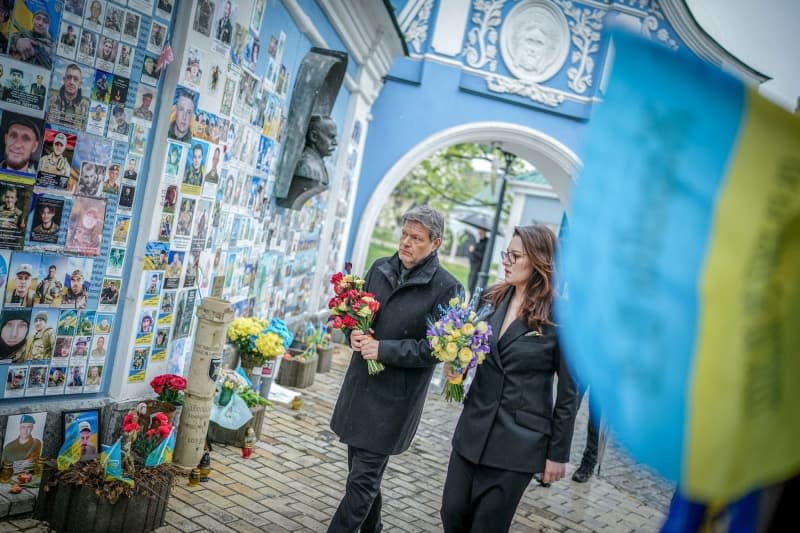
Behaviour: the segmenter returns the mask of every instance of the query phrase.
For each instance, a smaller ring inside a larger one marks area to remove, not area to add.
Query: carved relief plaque
[[[563,12],[549,0],[525,0],[514,7],[506,16],[501,29],[500,42],[503,59],[510,72],[519,79],[531,82],[541,82],[550,78],[560,70],[567,56],[570,40],[569,26]]]

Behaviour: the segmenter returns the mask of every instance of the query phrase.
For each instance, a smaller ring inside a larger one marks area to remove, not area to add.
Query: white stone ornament
[[[568,23],[562,11],[549,0],[525,0],[514,7],[506,16],[501,29],[500,41],[502,56],[509,71],[518,79],[531,82],[540,82],[550,79],[562,68],[569,50],[570,36]]]

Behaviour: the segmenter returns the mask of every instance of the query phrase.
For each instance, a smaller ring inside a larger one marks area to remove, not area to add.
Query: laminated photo
[[[109,253],[108,260],[106,264],[106,274],[110,276],[121,276],[124,265],[125,256],[126,252],[125,248],[111,246]]]
[[[47,109],[47,121],[52,124],[57,124],[82,131],[84,130],[89,110],[90,100],[95,74],[93,69],[58,57],[51,81],[51,86]]]
[[[162,71],[156,69],[158,58],[150,55],[145,55],[142,65],[141,77],[141,81],[152,86],[157,86],[161,72]]]
[[[108,104],[100,102],[93,101],[90,106],[90,110],[86,126],[86,132],[96,135],[103,136],[105,132],[108,110]]]
[[[149,129],[145,124],[134,123],[129,148],[131,153],[139,156],[143,156],[149,133]]]
[[[80,26],[84,17],[84,6],[85,0],[65,0],[64,2],[62,15],[64,20],[72,22]]]
[[[18,180],[18,177],[0,171],[0,247],[8,249],[22,250],[27,219],[32,199],[33,186],[9,180]]]
[[[113,72],[116,62],[118,49],[116,40],[110,36],[102,36],[96,51],[96,59],[95,64],[96,68],[109,72]]]
[[[143,84],[139,84],[137,91],[132,117],[135,122],[143,124],[148,127],[151,125],[153,118],[153,109],[155,89]]]
[[[158,361],[165,360],[167,346],[169,339],[169,328],[158,328],[154,336],[151,354],[151,361]]]
[[[166,176],[178,176],[180,171],[184,167],[182,166],[184,145],[180,143],[169,141],[167,149],[167,159],[165,163],[164,172]]]
[[[186,194],[199,195],[205,173],[205,167],[208,150],[208,144],[202,141],[197,140],[193,140],[187,156],[182,179],[181,192]]]
[[[161,53],[165,42],[167,31],[167,26],[158,22],[153,19],[151,26],[146,47],[147,51],[157,55]]]
[[[6,110],[2,112],[2,117],[0,121],[0,162],[0,171],[9,175],[8,179],[28,183],[30,178],[35,177],[37,167],[43,144],[42,140],[44,128],[43,120]]]
[[[199,97],[199,93],[193,91],[186,87],[178,86],[175,92],[173,103],[169,119],[170,123],[167,135],[169,139],[185,143],[191,143],[192,139],[192,129]]]
[[[129,155],[123,175],[123,179],[131,181],[136,181],[138,174],[138,170],[140,159],[139,157],[134,157]]]
[[[102,380],[104,365],[94,365],[90,364],[87,369],[84,390],[84,392],[99,392]]]
[[[92,105],[97,102],[107,104],[110,102],[112,83],[113,85],[113,75],[109,72],[97,69],[95,72],[94,82],[92,88],[91,95]]]
[[[136,338],[135,343],[138,345],[148,345],[152,344],[153,334],[155,326],[155,318],[154,318],[156,311],[153,309],[148,309],[141,312],[137,324]]]
[[[121,279],[113,278],[104,278],[102,284],[100,295],[98,311],[103,309],[110,310],[116,308],[121,290]]]
[[[71,364],[80,359],[84,360],[88,357],[91,340],[91,336],[75,336],[70,361]]]
[[[31,316],[31,309],[3,309],[0,313],[0,364],[17,363],[23,363],[25,346],[30,326]],[[23,379],[20,385],[24,388],[25,379]]]
[[[189,47],[187,54],[187,60],[181,82],[194,89],[199,89],[201,80],[203,73],[203,65],[202,65],[205,55],[201,49],[194,47]]]
[[[32,314],[32,325],[29,329],[29,335],[26,343],[25,356],[26,361],[36,360],[39,361],[48,361],[52,358],[56,342],[56,330],[59,313],[58,309],[36,309]]]
[[[169,247],[167,244],[156,241],[148,241],[145,245],[145,255],[143,261],[143,270],[164,271],[168,264],[168,255]]]
[[[174,219],[174,215],[170,214],[162,214],[160,218],[158,229],[158,233],[157,237],[158,241],[168,243],[170,242],[173,230]]]
[[[75,59],[80,63],[89,65],[93,65],[95,60],[96,52],[100,39],[100,35],[85,28],[82,29],[76,54]]]
[[[35,185],[39,187],[45,187],[63,191],[67,189],[70,176],[73,171],[72,160],[77,141],[77,135],[48,128],[44,130],[42,155],[39,161],[37,176]]]
[[[102,0],[87,0],[85,8],[83,26],[95,32],[101,32],[103,26],[106,3]]]
[[[66,380],[66,374],[67,370],[66,366],[51,366],[48,373],[48,380],[46,390],[46,395],[56,395],[63,394]]]
[[[150,347],[134,347],[128,373],[127,383],[131,383],[144,382],[147,367],[150,353]]]
[[[183,269],[183,260],[186,252],[181,251],[173,251],[168,252],[168,265],[165,271],[164,285],[164,289],[178,289]]]
[[[45,388],[47,381],[47,375],[48,365],[33,365],[29,367],[28,376],[28,380],[25,392],[25,397],[36,396],[43,396],[45,393]]]
[[[2,56],[0,56],[0,77],[3,81],[0,85],[0,100],[3,109],[43,118],[45,109],[45,99],[50,82],[50,71]]]
[[[125,108],[123,104],[113,104],[111,108],[111,113],[109,119],[107,134],[109,138],[123,142],[128,142],[130,134],[132,130],[133,111]]]
[[[125,10],[111,3],[108,3],[104,20],[102,34],[116,40],[120,39],[123,25],[124,23]]]
[[[104,360],[107,355],[108,335],[96,335],[93,339],[91,348],[90,353],[90,363],[92,359],[97,360]]]
[[[112,85],[110,103],[114,105],[118,105],[125,106],[127,102],[129,87],[129,79],[120,75],[114,75],[112,81]]]
[[[7,55],[14,59],[44,68],[48,70],[52,68],[55,51],[55,38],[58,34],[60,22],[60,7],[57,3],[44,0],[16,0],[11,18],[12,22],[9,29]]]
[[[68,223],[67,236],[64,251],[75,253],[85,256],[99,256],[102,239],[103,223],[105,215],[106,203],[105,199],[77,196],[74,200]]]
[[[61,233],[62,219],[65,201],[62,197],[47,196],[35,193],[32,203],[33,218],[31,224],[30,241],[44,243],[55,244],[59,242],[59,237]]]
[[[214,2],[207,0],[196,0],[192,29],[206,37],[210,37],[212,21],[214,13],[215,6]]]
[[[62,310],[57,325],[57,334],[59,337],[56,342],[57,348],[62,348],[66,344],[67,349],[65,354],[63,349],[56,349],[54,357],[64,357],[68,356],[71,350],[72,341],[72,337],[76,334],[78,326],[78,311],[74,310]]]
[[[117,215],[114,224],[112,231],[112,243],[124,246],[127,242],[128,235],[130,227],[130,215]]]
[[[160,17],[169,21],[171,18],[174,6],[174,0],[157,0],[156,7],[156,16]]]
[[[108,313],[99,313],[96,315],[95,322],[94,333],[101,336],[110,334],[112,331],[114,319],[115,315]]]
[[[119,180],[120,170],[120,165],[115,163],[108,167],[107,174],[102,186],[103,193],[112,197],[116,197],[119,193],[120,179]]]
[[[137,46],[141,19],[141,15],[134,11],[128,10],[125,13],[123,28],[121,39],[125,42]]]
[[[118,209],[124,211],[130,211],[133,205],[135,194],[135,186],[131,185],[123,185],[121,189],[118,206]]]
[[[41,456],[47,416],[47,412],[8,415],[5,435],[3,444],[2,459],[3,463],[10,463],[15,477],[22,472],[33,474],[37,463]],[[9,397],[9,384],[13,390],[24,391],[25,379],[20,385],[16,379],[22,376],[27,377],[27,372],[20,373],[20,367],[10,367],[7,381],[5,398]],[[23,396],[20,394],[12,396]],[[12,479],[15,483],[19,481]]]
[[[135,54],[134,47],[130,44],[122,42],[118,42],[118,48],[117,61],[114,68],[114,74],[129,78],[130,78]]]
[[[65,394],[73,394],[81,392],[83,388],[83,384],[85,367],[85,361],[79,364],[75,364],[71,358],[68,368],[67,382]]]
[[[74,192],[79,195],[94,197],[102,197],[102,185],[108,168],[103,164],[85,161],[81,164],[79,180],[76,188]]]

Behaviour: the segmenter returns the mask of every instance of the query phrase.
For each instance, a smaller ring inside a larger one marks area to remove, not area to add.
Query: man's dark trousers
[[[382,499],[380,489],[381,480],[388,462],[389,456],[371,452],[363,449],[348,446],[348,466],[349,472],[346,484],[346,492],[332,520],[328,530],[329,533],[351,533],[359,531],[366,533],[380,532],[382,528],[381,518],[381,511]]]

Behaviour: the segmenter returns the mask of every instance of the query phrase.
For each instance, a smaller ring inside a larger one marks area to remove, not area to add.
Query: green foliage
[[[239,397],[244,401],[248,408],[251,408],[260,405],[269,405],[270,402],[257,393],[252,388],[248,387],[248,388],[238,392]]]

